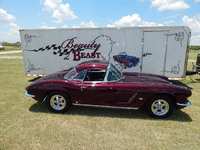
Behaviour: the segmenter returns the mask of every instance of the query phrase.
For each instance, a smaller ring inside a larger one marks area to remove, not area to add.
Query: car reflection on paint
[[[39,79],[26,88],[26,95],[31,97],[39,101],[46,101],[47,107],[53,112],[60,113],[64,113],[69,109],[71,105],[91,106],[98,107],[120,108],[129,109],[138,109],[143,106],[146,108],[147,113],[151,116],[159,118],[164,118],[168,116],[172,113],[174,108],[179,109],[191,105],[191,103],[186,99],[191,96],[191,92],[188,88],[172,84],[167,77],[163,76],[148,74],[130,73],[128,72],[122,73],[112,64],[105,61],[94,60],[84,62],[71,69],[58,72]]]

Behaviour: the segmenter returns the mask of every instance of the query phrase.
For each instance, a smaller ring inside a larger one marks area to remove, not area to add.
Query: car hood
[[[123,75],[123,79],[120,81],[123,83],[139,84],[146,85],[168,85],[172,83],[168,80],[168,78],[164,76],[163,76],[148,74],[132,73],[124,73]]]

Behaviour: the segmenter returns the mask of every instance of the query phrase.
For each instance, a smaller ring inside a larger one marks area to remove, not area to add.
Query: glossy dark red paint
[[[37,80],[32,84],[26,88],[28,94],[35,95],[34,99],[41,101],[45,99],[49,92],[56,91],[61,91],[67,93],[70,98],[72,103],[77,104],[88,104],[93,105],[108,106],[129,107],[140,108],[144,104],[152,97],[156,95],[168,95],[173,101],[176,108],[182,108],[186,106],[177,105],[177,103],[185,104],[188,102],[187,97],[191,96],[191,92],[188,88],[174,85],[167,79],[167,77],[149,74],[131,73],[123,73],[123,76],[121,80],[113,82],[107,82],[103,81],[99,82],[89,81],[84,81],[66,80],[64,77],[71,69],[63,71],[57,73],[46,76]],[[78,73],[82,71],[96,68],[105,69],[107,70],[109,63],[104,61],[88,61],[80,64],[75,68]]]

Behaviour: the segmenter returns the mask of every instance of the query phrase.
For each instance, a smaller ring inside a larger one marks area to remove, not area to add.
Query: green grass
[[[197,64],[196,63],[197,55],[200,54],[200,50],[192,50],[189,52],[189,56],[188,60],[196,60],[194,61],[188,61],[188,63],[187,70],[190,71],[196,71],[195,67],[192,66]]]
[[[7,56],[22,56],[22,52],[18,52],[20,53],[14,53],[4,54],[0,54],[0,57]]]
[[[198,53],[200,54],[200,50],[190,50],[189,53],[189,60],[196,60]]]
[[[186,149],[199,149],[200,145],[200,93],[200,75],[196,75],[191,77],[187,76],[186,80],[181,82],[174,81],[174,83],[187,86],[192,89],[193,95],[188,99],[192,102],[192,106],[179,110],[175,110],[173,114],[168,118],[160,120],[149,117],[144,111],[144,109],[136,111],[132,110],[110,109],[83,107],[73,106],[66,114],[55,114],[50,112],[47,108],[44,102],[40,103],[28,97],[24,96],[25,91],[25,87],[32,83],[33,77],[25,77],[23,65],[23,60],[6,60],[2,59],[0,62],[0,141],[0,149],[4,150],[41,149],[67,149],[71,150],[78,149],[114,149],[143,149],[147,150],[156,149]]]
[[[4,52],[13,51],[18,51],[22,50],[21,47],[5,46],[5,48],[3,51],[1,48],[0,52]],[[18,52],[20,53],[12,53],[4,54],[0,54],[0,57],[5,56],[22,56],[22,52]]]

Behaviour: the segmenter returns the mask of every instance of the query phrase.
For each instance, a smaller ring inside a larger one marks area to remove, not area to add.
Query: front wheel
[[[49,93],[46,100],[47,107],[53,112],[58,113],[63,113],[65,112],[70,108],[71,102],[67,94],[64,93],[59,91],[52,91],[54,92]]]
[[[148,101],[146,106],[146,110],[149,115],[156,118],[165,118],[169,116],[173,111],[174,107],[173,103],[169,97],[164,95],[159,95],[155,96]]]

